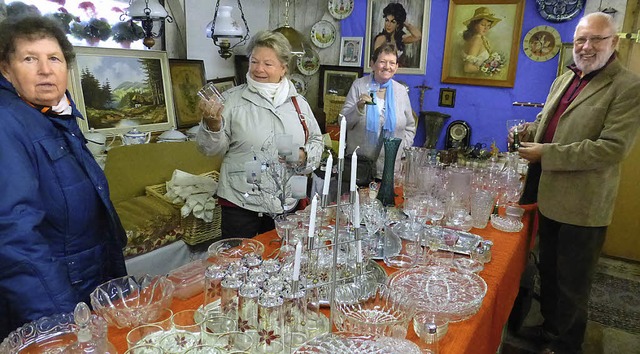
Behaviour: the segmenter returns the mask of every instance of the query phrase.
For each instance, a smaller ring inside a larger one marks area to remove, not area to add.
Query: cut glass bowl
[[[208,247],[208,257],[211,262],[223,265],[229,264],[235,261],[240,261],[245,256],[249,254],[253,254],[257,256],[262,256],[265,248],[263,244],[257,240],[244,238],[228,238],[226,239],[220,240],[213,243]]]
[[[108,323],[119,328],[126,328],[135,327],[143,323],[152,322],[160,315],[161,310],[170,306],[175,288],[173,283],[165,276],[155,276],[145,275],[137,279],[132,276],[117,278],[100,285],[90,295],[92,306],[96,313],[105,318]]]
[[[477,274],[449,267],[445,268],[429,266],[413,268],[397,272],[390,276],[388,282],[389,286],[394,292],[408,296],[415,301],[416,306],[422,311],[426,311],[445,316],[452,322],[462,321],[472,316],[479,310],[487,290],[486,282]]]
[[[491,225],[496,229],[505,232],[509,232],[513,233],[518,232],[523,228],[523,223],[519,219],[511,217],[506,217],[494,214],[491,217]]]
[[[364,291],[354,286],[341,286],[336,289],[335,300],[335,306],[338,310],[334,316],[334,323],[339,331],[359,333],[365,333],[378,336],[386,336],[396,338],[405,338],[409,322],[415,313],[416,307],[410,297],[402,293],[399,293],[383,284],[377,284],[374,288]]]
[[[408,340],[388,337],[378,337],[368,334],[359,334],[344,332],[338,332],[336,333],[327,333],[316,337],[310,340],[293,352],[297,354],[350,354],[354,353],[363,354],[417,354],[421,353],[420,348],[414,343]]]

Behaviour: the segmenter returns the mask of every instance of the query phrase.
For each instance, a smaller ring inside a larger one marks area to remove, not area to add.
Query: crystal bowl
[[[491,215],[491,225],[496,229],[505,232],[513,232],[511,233],[519,232],[523,227],[523,223],[519,219],[511,217],[506,217],[493,214],[495,215]]]
[[[29,353],[60,353],[68,346],[77,341],[77,326],[74,321],[74,317],[72,313],[64,313],[44,317],[24,325],[10,333],[0,345],[0,353],[6,354]],[[107,347],[107,324],[104,319],[96,315],[91,315],[89,326],[94,343]]]
[[[377,284],[372,291],[362,291],[356,287],[350,286],[341,286],[336,289],[334,304],[338,311],[334,317],[334,323],[339,331],[343,331],[398,338],[405,338],[409,322],[415,313],[416,306],[411,298],[401,293],[395,292],[384,284]]]
[[[122,328],[136,327],[141,324],[154,321],[164,308],[168,308],[171,304],[175,288],[173,283],[165,276],[156,276],[144,275],[138,279],[128,276],[114,279],[98,286],[90,295],[92,306],[96,313],[105,318],[109,324]]]
[[[261,257],[265,248],[263,244],[257,240],[244,238],[228,238],[226,239],[220,240],[213,243],[208,247],[208,253],[209,261],[215,263],[224,265],[240,260],[245,256],[249,254],[253,254]]]

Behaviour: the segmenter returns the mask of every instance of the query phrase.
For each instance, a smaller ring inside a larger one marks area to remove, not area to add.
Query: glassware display
[[[363,354],[417,354],[421,353],[420,348],[414,343],[405,339],[387,337],[383,337],[367,334],[361,334],[345,332],[338,332],[334,333],[327,333],[312,339],[293,352],[296,354],[350,354],[354,353]]]
[[[483,241],[482,237],[478,235],[464,231],[438,227],[426,226],[424,231],[428,238],[432,238],[439,242],[437,245],[437,250],[445,250],[459,254],[470,255],[477,245]],[[407,222],[399,222],[390,227],[391,232],[403,239],[406,239],[412,241],[416,241],[417,233],[407,232],[411,229]],[[424,239],[422,246],[428,246],[429,239]],[[448,239],[450,243],[446,243]]]
[[[452,268],[428,267],[419,267],[403,270],[395,273],[389,277],[389,285],[396,292],[407,295],[415,301],[417,307],[424,311],[428,311],[448,317],[450,322],[457,322],[469,318],[477,312],[481,305],[487,290],[486,282],[477,274]]]
[[[104,318],[110,324],[119,328],[134,327],[141,324],[154,321],[159,315],[161,311],[170,306],[175,288],[173,283],[165,276],[155,276],[145,275],[137,279],[131,275],[111,280],[98,286],[90,295],[92,307],[96,313]]]

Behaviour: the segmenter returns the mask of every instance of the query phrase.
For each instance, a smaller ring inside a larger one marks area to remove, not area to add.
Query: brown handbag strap
[[[291,97],[291,99],[295,107],[297,113],[304,132],[305,138],[305,145],[308,141],[309,135],[309,131],[306,122],[301,113],[296,97],[294,96],[295,97]]]

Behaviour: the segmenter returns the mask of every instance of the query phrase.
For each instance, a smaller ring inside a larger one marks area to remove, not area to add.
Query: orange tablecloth
[[[487,284],[488,289],[482,305],[477,314],[465,321],[449,324],[449,330],[440,345],[441,353],[446,354],[460,354],[465,353],[480,354],[484,353],[495,354],[501,341],[501,335],[512,308],[519,289],[520,278],[525,266],[534,224],[533,220],[536,209],[535,205],[524,206],[526,211],[523,217],[524,227],[520,233],[504,233],[493,228],[489,223],[485,229],[472,229],[471,232],[480,235],[484,238],[495,242],[492,251],[492,259],[480,274]],[[109,338],[120,354],[127,350],[126,335],[130,329],[119,329],[115,327],[109,327]],[[174,299],[171,306],[173,312],[200,307],[204,300],[204,295],[201,293],[187,300]],[[276,245],[268,243],[277,237],[275,230],[255,237],[265,245],[265,255],[271,254]],[[412,325],[409,325],[408,339],[418,342],[419,340],[413,329]],[[396,271],[381,264],[389,274]]]

